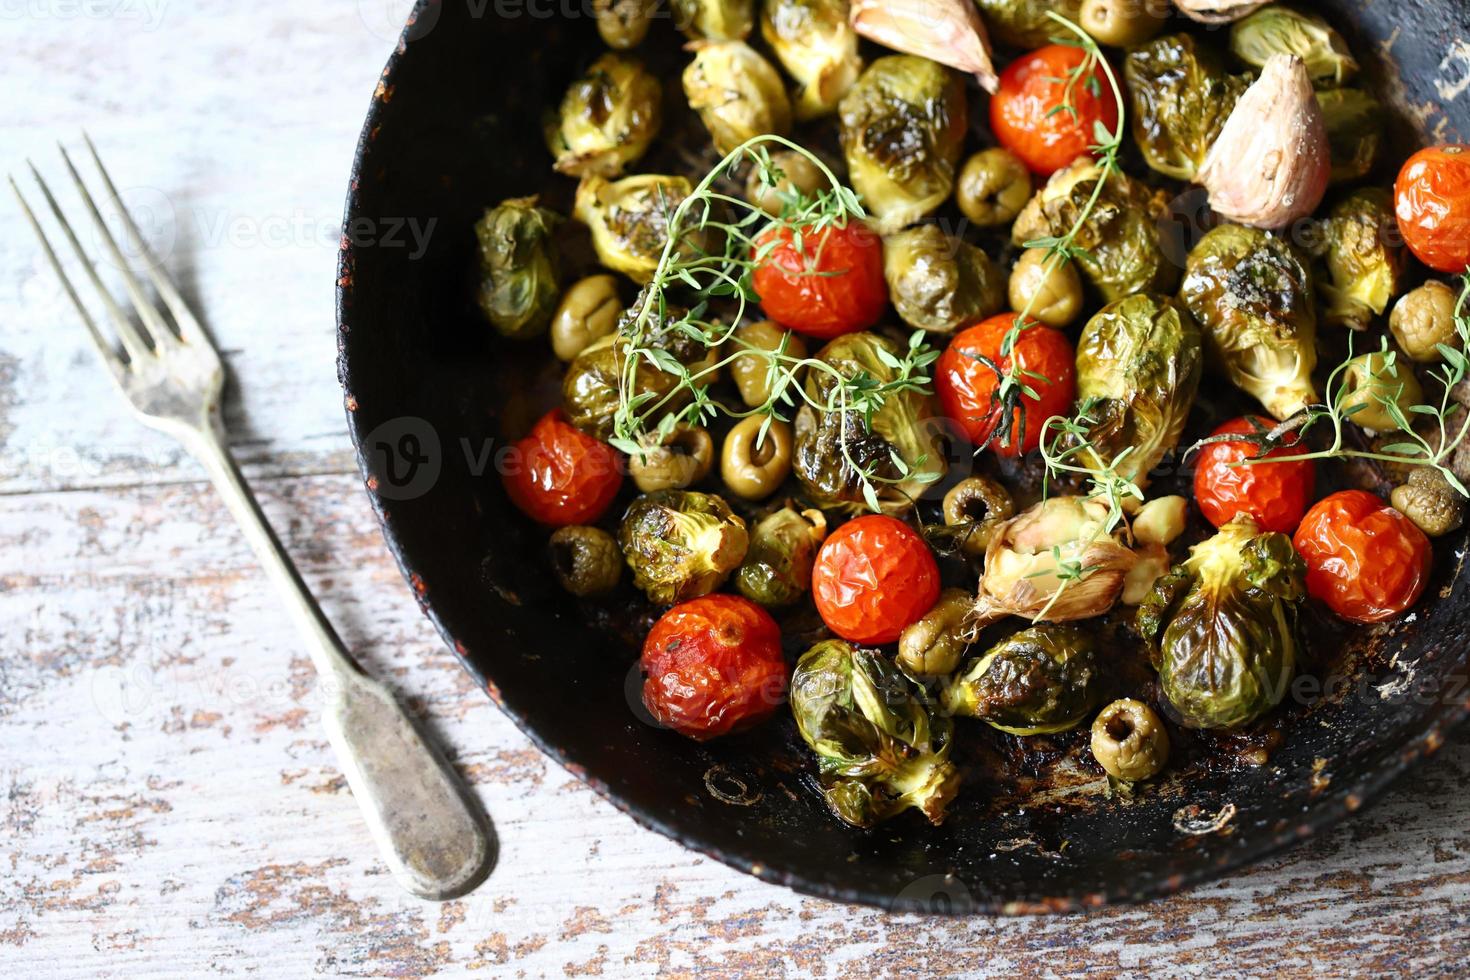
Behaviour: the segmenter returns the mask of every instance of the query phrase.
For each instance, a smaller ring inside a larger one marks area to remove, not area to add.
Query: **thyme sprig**
[[[619,326],[622,359],[611,446],[638,456],[667,438],[679,424],[702,425],[722,415],[734,418],[763,416],[758,445],[776,420],[790,422],[792,411],[804,403],[822,412],[855,413],[870,432],[874,417],[890,397],[909,391],[929,393],[929,368],[940,354],[925,344],[923,331],[915,331],[897,356],[881,349],[877,355],[892,374],[886,381],[863,371],[849,377],[823,360],[792,355],[787,337],[775,351],[748,344],[735,334],[750,303],[759,300],[753,288],[753,271],[785,240],[804,258],[809,275],[825,275],[819,269],[821,232],[866,216],[859,199],[816,155],[782,136],[762,135],[746,141],[721,159],[671,212],[664,246],[651,279]],[[819,169],[829,185],[813,195],[778,190],[782,211],[774,217],[742,198],[720,191],[721,181],[747,161],[756,169],[762,187],[774,191],[785,176],[769,154],[770,143],[801,153]],[[768,398],[759,406],[736,410],[712,396],[709,389],[723,367],[751,356],[765,361]],[[845,461],[858,476],[865,504],[879,510],[878,485],[930,481],[939,475],[916,471],[895,452],[889,456],[898,478],[878,473],[878,462],[859,464],[853,456],[844,425],[839,442]],[[672,332],[711,350],[729,350],[715,361],[689,368],[658,342]],[[637,391],[637,375],[645,362],[677,380],[668,393]],[[832,381],[825,398],[814,397],[798,377],[802,371],[825,373]],[[727,322],[711,315],[711,300],[732,299],[736,307]],[[692,299],[687,311],[677,312],[674,298]],[[704,248],[713,238],[720,242],[718,252]]]

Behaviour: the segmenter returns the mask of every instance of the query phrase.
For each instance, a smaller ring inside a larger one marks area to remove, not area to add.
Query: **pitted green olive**
[[[801,359],[807,357],[807,347],[799,336],[768,320],[763,320],[742,325],[735,330],[734,338],[737,351],[743,347],[758,351],[779,351],[785,342],[785,354],[792,358]],[[765,404],[770,396],[770,360],[758,354],[751,353],[733,358],[729,364],[731,374],[747,407],[753,408]]]
[[[615,539],[609,533],[598,528],[586,526],[568,526],[557,529],[552,535],[549,543],[553,571],[563,588],[571,594],[582,597],[604,594],[611,591],[618,582],[623,564],[623,556]]]
[[[1161,771],[1167,760],[1170,748],[1168,735],[1158,715],[1144,703],[1131,699],[1120,699],[1106,706],[1095,719],[1091,731],[1091,749],[1096,760],[1113,778],[1131,781],[1147,779]]]
[[[615,277],[605,274],[598,274],[581,279],[566,290],[553,317],[550,333],[554,353],[560,360],[570,362],[593,342],[614,332],[623,309],[619,296]]]
[[[956,203],[967,219],[981,227],[997,227],[1012,221],[1025,206],[1032,193],[1031,177],[1024,163],[1007,149],[996,147],[977,152],[966,160],[959,175],[956,190]]]
[[[765,418],[761,416],[752,416],[738,422],[725,438],[721,458],[721,474],[730,492],[746,500],[761,500],[776,491],[790,473],[792,453],[792,434],[790,424],[773,419],[763,439],[759,438]]]
[[[713,463],[713,441],[705,428],[680,425],[659,445],[647,447],[642,454],[630,454],[628,462],[629,472],[640,491],[647,493],[668,489],[683,489],[703,479],[709,473]]]
[[[1060,328],[1072,322],[1081,310],[1083,297],[1081,280],[1073,264],[1058,257],[1049,257],[1047,249],[1031,248],[1025,250],[1016,264],[1009,281],[1009,298],[1012,308],[1017,311],[1026,310],[1028,315],[1049,326]]]

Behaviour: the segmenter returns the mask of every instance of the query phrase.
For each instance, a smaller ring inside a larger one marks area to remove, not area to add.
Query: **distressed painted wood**
[[[540,754],[471,684],[422,617],[386,554],[350,460],[333,372],[332,269],[340,197],[358,121],[389,43],[381,34],[391,17],[377,0],[282,6],[118,0],[89,7],[53,0],[0,13],[7,79],[25,94],[0,106],[7,168],[29,153],[56,173],[50,142],[87,126],[136,201],[168,201],[176,217],[155,229],[173,267],[203,310],[235,373],[228,419],[266,509],[351,648],[404,695],[444,743],[494,817],[502,853],[495,875],[470,898],[435,906],[407,898],[383,872],[317,723],[318,687],[293,633],[223,509],[187,460],[122,414],[12,209],[0,208],[0,968],[7,976],[348,975],[734,975],[858,977],[904,974],[1160,971],[1220,977],[1257,973],[1459,972],[1470,953],[1470,737],[1456,737],[1382,802],[1322,838],[1219,884],[1144,907],[1102,910],[1085,918],[951,921],[844,908],[758,883],[641,829]],[[272,243],[246,230],[282,226],[299,212],[304,230]]]

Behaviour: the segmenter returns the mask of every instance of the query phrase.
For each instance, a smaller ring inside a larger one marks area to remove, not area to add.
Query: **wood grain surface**
[[[443,743],[494,818],[501,856],[493,877],[470,897],[436,906],[407,897],[383,871],[318,724],[319,688],[294,635],[221,504],[179,450],[124,415],[14,208],[0,206],[0,973],[12,977],[204,976],[655,975],[856,977],[961,973],[1029,975],[1155,971],[1176,975],[1464,973],[1470,947],[1470,739],[1458,735],[1379,802],[1333,832],[1230,879],[1162,902],[1066,918],[946,920],[835,906],[754,881],[640,828],[535,750],[468,679],[419,613],[384,548],[350,457],[333,365],[332,276],[342,196],[357,128],[404,2],[328,0],[296,5],[167,0],[20,0],[0,3],[7,97],[0,113],[5,168],[19,170],[28,155],[54,179],[62,175],[53,144],[88,129],[221,346],[233,375],[227,423],[265,509],[350,647],[401,694]]]

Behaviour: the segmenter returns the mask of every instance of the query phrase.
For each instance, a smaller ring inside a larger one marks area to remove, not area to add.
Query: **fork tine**
[[[180,329],[180,333],[186,341],[208,344],[208,340],[193,313],[180,295],[175,285],[153,253],[138,227],[125,207],[118,207],[131,244],[143,258],[146,273]],[[89,135],[84,132],[82,136],[89,153],[109,195],[121,203],[121,198]]]
[[[137,363],[150,355],[141,336],[101,280],[95,268],[63,214],[48,186],[32,162],[26,161],[51,211],[70,243],[93,284],[101,296],[131,362]]]
[[[71,159],[64,146],[58,145],[62,158],[78,192],[106,248],[120,271],[125,289],[139,318],[144,325],[156,348],[176,343],[177,339],[151,302],[144,296],[140,282],[134,274]],[[114,196],[122,212],[126,210],[121,201]]]
[[[7,174],[7,179],[32,229],[35,233],[49,262],[84,323],[104,363],[115,377],[120,377],[127,368],[112,344],[105,340],[92,317],[80,299],[33,212],[12,177]]]

